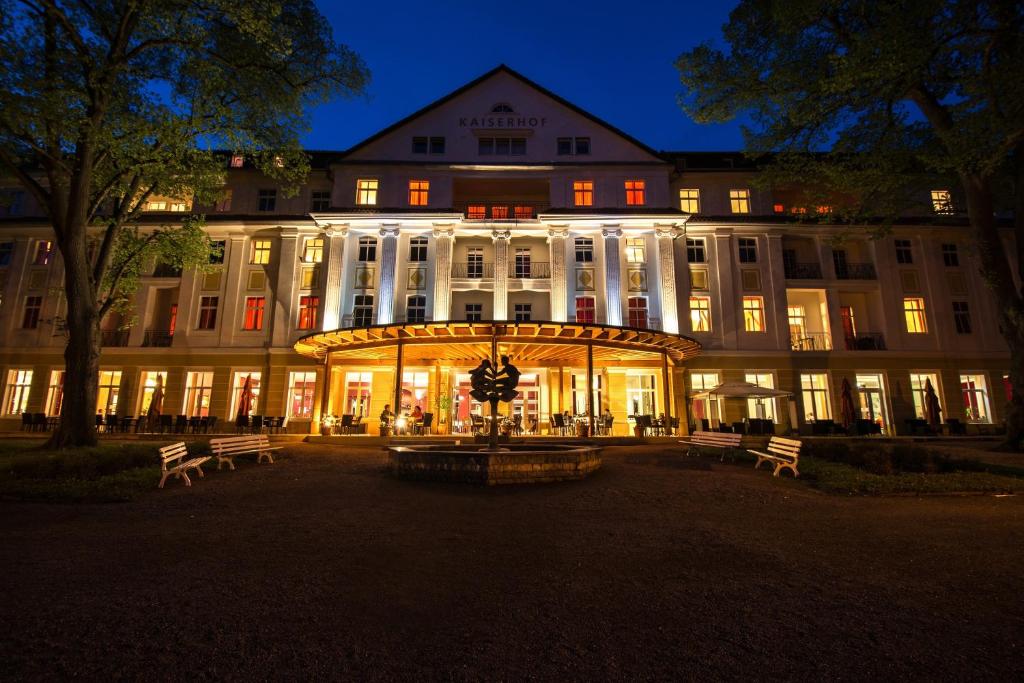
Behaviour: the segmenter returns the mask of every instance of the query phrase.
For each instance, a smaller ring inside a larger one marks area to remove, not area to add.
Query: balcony
[[[795,333],[791,333],[791,349],[794,351],[830,351],[832,348],[831,335],[827,332],[807,332]]]
[[[863,351],[886,350],[884,339],[882,333],[862,333],[845,337],[845,348],[848,350]]]
[[[791,263],[785,263],[785,277],[788,279],[822,279],[822,272],[819,263]]]
[[[167,347],[171,346],[174,332],[171,330],[150,330],[144,331],[143,347]]]
[[[872,263],[835,263],[836,279],[849,280],[876,280],[877,276],[875,268]]]
[[[550,272],[550,263],[544,262],[539,262],[528,261],[524,262],[517,262],[511,265],[509,269],[508,277],[515,279],[547,279],[551,277]]]
[[[494,279],[494,263],[470,262],[468,263],[453,263],[452,268],[451,277],[455,278],[474,279]]]
[[[182,270],[180,266],[164,263],[156,263],[152,276],[156,278],[176,278],[181,276]]]
[[[100,338],[101,346],[106,347],[126,347],[128,344],[130,330],[126,329],[114,329],[112,330],[100,330]]]
[[[475,201],[457,202],[455,209],[462,212],[467,220],[474,220],[496,222],[514,222],[527,220],[531,221],[536,220],[539,212],[549,208],[549,204],[543,204],[532,202],[496,203],[481,200]]]

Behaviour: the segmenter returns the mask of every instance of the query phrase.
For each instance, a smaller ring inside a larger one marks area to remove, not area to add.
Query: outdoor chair
[[[946,423],[949,435],[954,436],[966,436],[967,434],[966,425],[956,418],[950,418],[945,421]]]
[[[175,422],[174,429],[174,433],[185,433],[187,429],[188,425],[188,417],[184,415],[178,415]]]
[[[473,414],[469,417],[471,417],[471,421],[473,432],[476,435],[485,434],[485,422],[482,416]]]
[[[669,435],[672,435],[678,433],[680,428],[680,417],[672,417],[670,420],[670,431]],[[611,429],[611,419],[609,419],[609,434]]]
[[[602,419],[602,425],[603,435],[607,436],[612,434],[613,425],[614,421],[614,417],[610,415],[607,416]]]
[[[105,421],[105,431],[109,433],[117,432],[118,426],[118,418],[116,414],[111,413],[106,416]]]
[[[161,434],[172,431],[174,422],[174,418],[170,415],[159,415],[159,426]]]
[[[250,430],[252,434],[261,434],[263,430],[264,424],[264,419],[262,415],[254,415],[251,417]]]
[[[249,430],[250,426],[250,420],[249,416],[240,415],[236,418],[235,425],[236,429],[236,433],[241,433]]]
[[[517,414],[513,416],[513,425],[512,430],[514,435],[522,435],[523,431],[522,422],[522,414]]]
[[[349,434],[353,433],[353,414],[342,414],[340,424],[337,425],[337,432],[341,434]]]
[[[194,434],[198,433],[201,427],[202,422],[202,418],[198,416],[193,416],[188,419],[188,428],[190,433]]]
[[[360,414],[355,416],[352,422],[351,433],[356,434],[360,434],[365,433],[366,428],[366,424],[363,420],[364,416]]]
[[[48,431],[48,419],[45,413],[34,413],[32,420],[32,431]]]
[[[210,416],[208,419],[208,423],[204,432],[208,431],[212,433],[216,433],[215,428],[218,420],[218,416]]]
[[[101,414],[97,414],[95,420],[96,431],[103,431],[104,425],[104,416]]]
[[[551,429],[553,433],[556,429],[560,435],[564,435],[565,431],[565,425],[563,415],[559,413],[551,414]]]
[[[429,435],[431,431],[434,414],[427,412],[429,413],[424,413],[422,421],[418,428],[420,434],[424,434]]]
[[[33,430],[33,425],[32,414],[25,412],[27,413],[22,413],[21,430],[24,431],[29,431]]]
[[[539,425],[537,418],[531,417],[526,429],[527,434],[537,434]]]

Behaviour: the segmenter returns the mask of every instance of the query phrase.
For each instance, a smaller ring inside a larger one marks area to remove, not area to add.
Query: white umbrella
[[[711,397],[726,398],[770,398],[786,396],[790,396],[791,392],[756,385],[749,382],[725,382],[711,389],[693,394],[692,398],[702,399]]]

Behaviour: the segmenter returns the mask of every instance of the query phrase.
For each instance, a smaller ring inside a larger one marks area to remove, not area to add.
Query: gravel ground
[[[0,503],[0,618],[6,626],[0,649],[0,674],[4,679],[125,678],[432,680],[523,679],[813,678],[1018,679],[1024,677],[1024,499],[1018,497],[834,498],[745,466],[700,463],[622,448],[608,449],[604,468],[585,482],[495,490],[393,480],[383,473],[381,451],[300,444],[273,465],[243,464],[236,473],[214,472],[188,490],[177,481],[130,504],[84,506]]]

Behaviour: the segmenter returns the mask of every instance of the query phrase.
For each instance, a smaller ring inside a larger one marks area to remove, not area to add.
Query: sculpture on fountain
[[[497,408],[499,401],[508,403],[515,399],[518,394],[516,390],[521,373],[511,362],[508,355],[500,356],[501,368],[488,359],[484,359],[470,374],[470,380],[472,388],[470,395],[478,401],[489,403],[490,407],[491,426],[489,431],[488,450],[498,450],[498,439]]]

